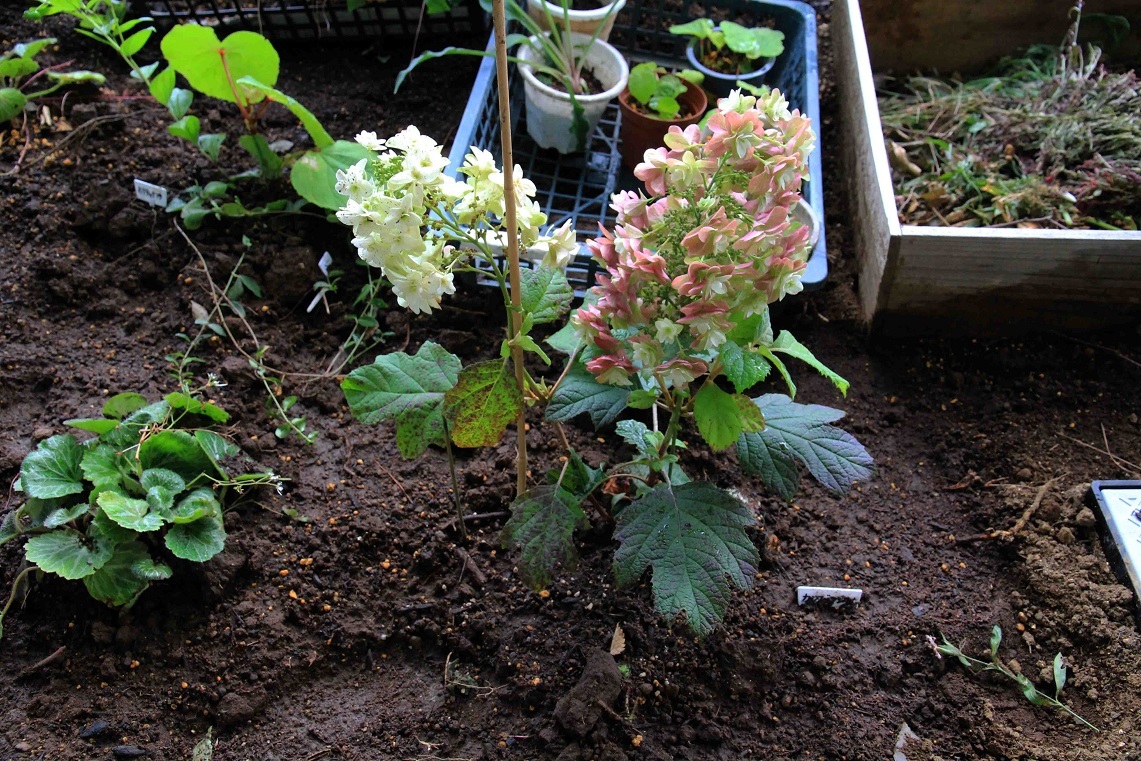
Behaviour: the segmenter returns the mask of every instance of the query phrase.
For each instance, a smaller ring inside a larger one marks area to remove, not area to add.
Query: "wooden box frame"
[[[944,71],[970,71],[1043,37],[1046,27],[1064,30],[1068,0],[1005,0],[1000,3],[980,3],[969,0],[863,0],[869,21],[866,27],[859,0],[837,0],[833,9],[832,34],[840,99],[840,121],[859,267],[859,298],[864,316],[875,329],[895,333],[951,332],[1010,332],[1038,328],[1084,328],[1133,322],[1141,318],[1141,232],[1034,230],[1003,228],[924,227],[900,225],[872,78],[879,56],[895,71],[939,68]],[[1141,10],[1130,0],[1104,0],[1099,11],[1124,13],[1133,21],[1134,35],[1141,26]],[[1136,51],[1136,35],[1127,44]]]

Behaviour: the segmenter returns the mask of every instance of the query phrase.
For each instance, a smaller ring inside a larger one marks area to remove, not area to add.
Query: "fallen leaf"
[[[610,645],[609,651],[612,656],[617,656],[623,653],[626,648],[626,639],[621,626],[616,624]]]

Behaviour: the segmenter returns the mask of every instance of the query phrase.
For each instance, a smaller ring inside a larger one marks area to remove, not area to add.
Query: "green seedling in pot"
[[[672,73],[653,62],[643,62],[631,68],[628,86],[631,95],[648,113],[662,119],[673,119],[679,116],[681,108],[677,98],[686,91],[686,80],[700,86],[705,77],[699,72],[687,69]]]
[[[24,458],[15,490],[24,494],[23,502],[0,521],[0,544],[23,538],[29,567],[13,582],[13,591],[0,616],[1,622],[31,572],[51,573],[69,580],[82,580],[92,597],[114,607],[129,607],[153,583],[171,577],[170,558],[203,563],[222,551],[226,541],[222,506],[229,496],[262,485],[280,486],[282,480],[271,472],[242,472],[238,447],[210,428],[228,421],[229,415],[217,405],[178,391],[153,404],[135,392],[115,395],[102,406],[103,417],[67,420],[66,425],[96,435],[83,442],[71,434],[51,436]]]
[[[102,74],[84,70],[58,71],[56,67],[43,68],[35,59],[47,47],[57,42],[56,38],[44,38],[14,45],[10,50],[0,55],[0,124],[6,123],[22,113],[28,103],[51,94],[68,85],[83,84],[101,85],[106,81]]]
[[[711,20],[701,17],[685,24],[670,26],[671,34],[694,37],[697,41],[697,56],[700,61],[714,71],[731,74],[744,74],[756,69],[755,62],[759,59],[775,58],[784,51],[784,33],[765,27],[748,27],[729,21],[723,21],[716,28]]]

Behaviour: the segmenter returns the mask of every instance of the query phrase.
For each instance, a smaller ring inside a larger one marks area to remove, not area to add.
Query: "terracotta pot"
[[[663,119],[641,113],[630,105],[635,102],[627,87],[618,96],[619,105],[622,112],[622,121],[620,133],[620,151],[624,165],[632,170],[643,161],[645,151],[665,145],[663,139],[672,124],[684,129],[688,125],[699,123],[708,108],[708,100],[703,88],[685,80],[686,91],[677,98],[683,114],[689,114],[685,118]]]

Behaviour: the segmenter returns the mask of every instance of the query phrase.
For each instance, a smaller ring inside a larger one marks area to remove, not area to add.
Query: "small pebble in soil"
[[[21,752],[29,752],[33,749],[30,743],[24,742],[19,742],[14,745],[14,750]]]
[[[1096,517],[1092,511],[1087,507],[1083,507],[1076,517],[1075,521],[1078,526],[1085,528],[1093,528],[1096,524]]]
[[[115,759],[130,759],[143,757],[147,754],[147,750],[131,745],[122,745],[113,747],[111,753]]]
[[[1068,526],[1064,526],[1059,528],[1056,535],[1057,540],[1064,545],[1072,545],[1075,541],[1075,536],[1072,530]]]
[[[97,720],[82,730],[78,736],[82,739],[88,739],[95,738],[107,733],[110,728],[108,722],[101,720]]]

